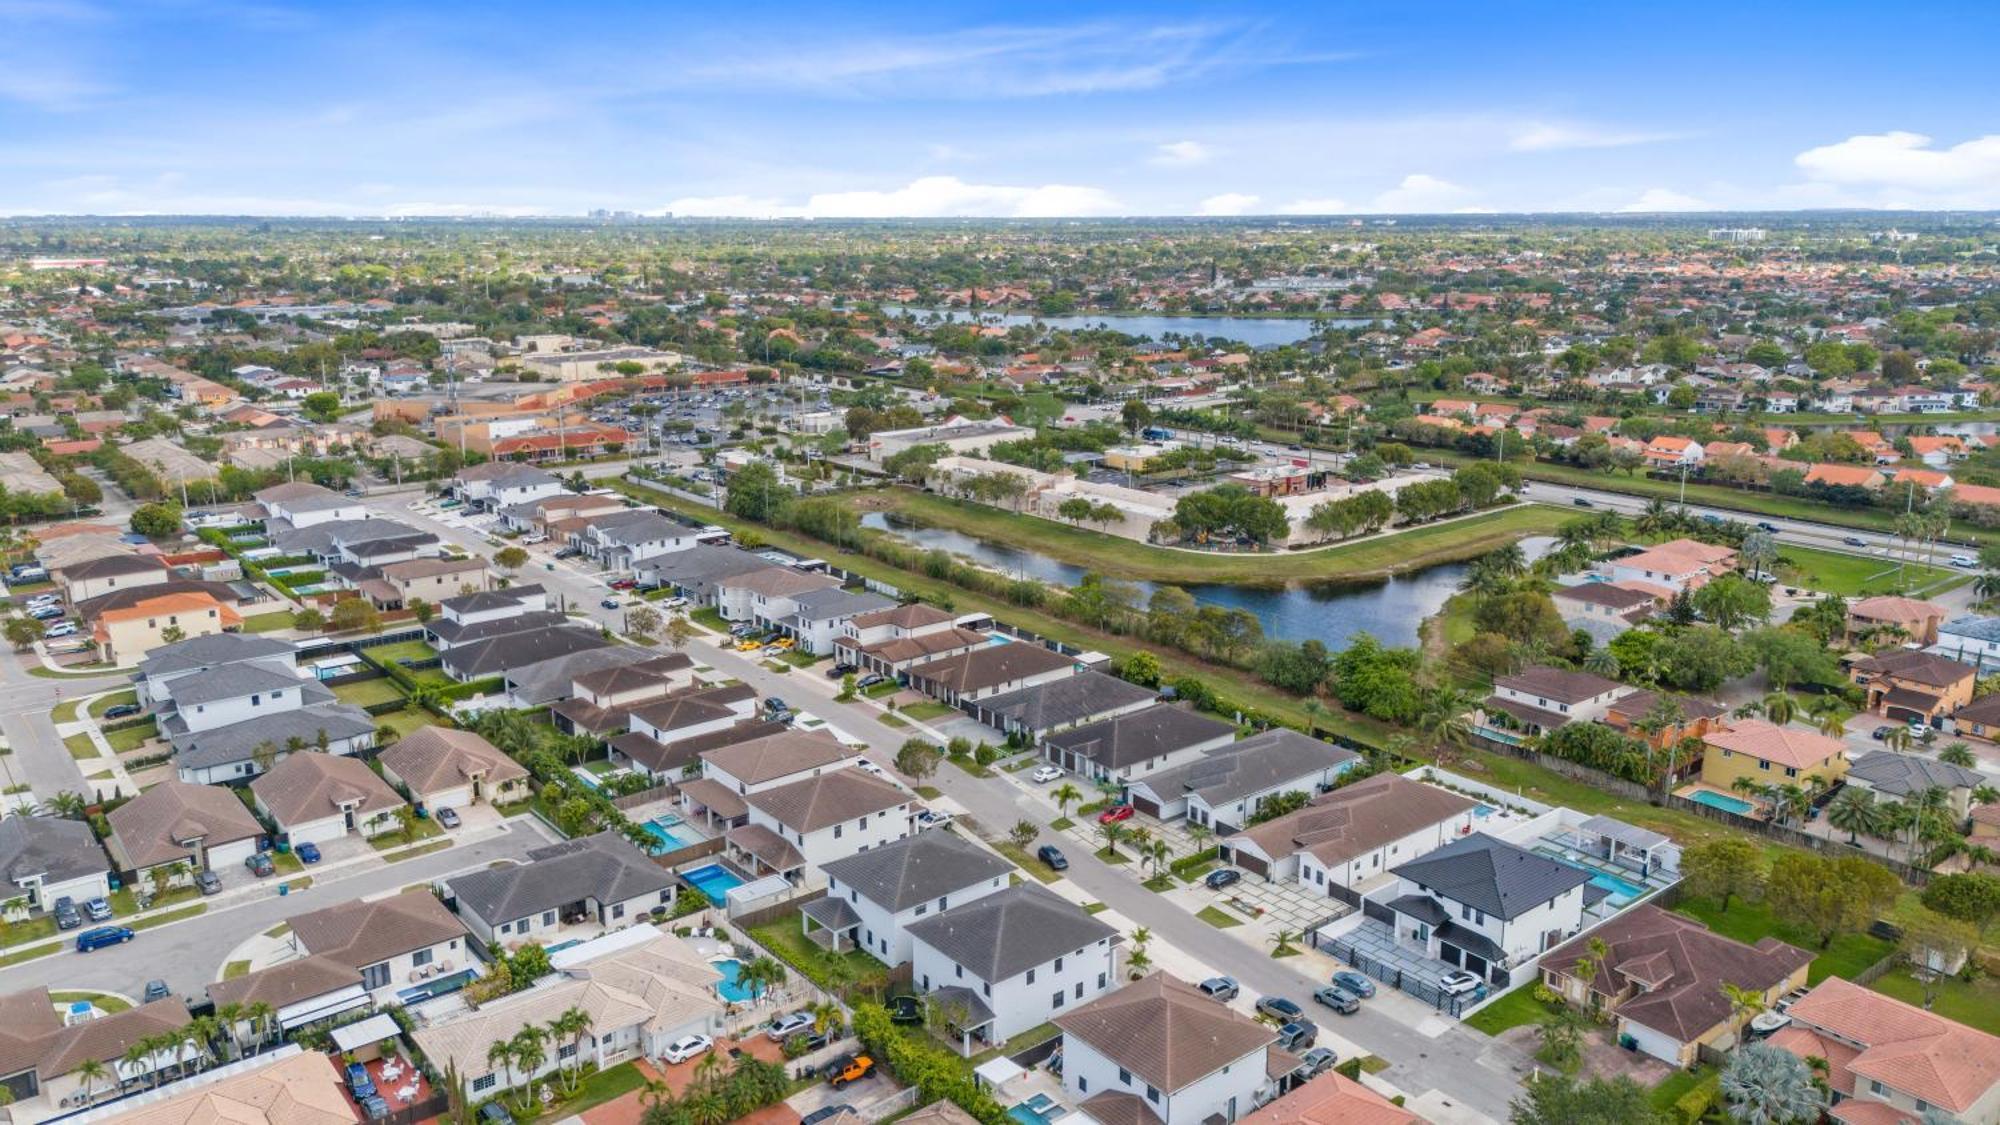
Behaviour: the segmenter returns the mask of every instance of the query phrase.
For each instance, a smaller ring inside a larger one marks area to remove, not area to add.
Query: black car
[[[275,873],[275,867],[271,858],[267,853],[259,852],[246,857],[244,865],[259,877],[269,877]]]
[[[1885,725],[1874,728],[1870,735],[1874,740],[1881,741],[1886,741],[1888,737],[1896,731],[1904,728],[1892,725]]]
[[[1760,530],[1770,533],[1777,534],[1780,529],[1774,524],[1768,521],[1759,521],[1755,526]]]
[[[108,720],[114,720],[140,714],[143,709],[139,704],[133,703],[115,705],[106,710],[103,717]]]
[[[82,926],[82,917],[72,898],[64,896],[57,899],[52,910],[56,920],[59,930],[68,930]]]
[[[1066,870],[1069,865],[1067,859],[1055,845],[1045,845],[1037,850],[1037,858],[1051,869],[1058,871]]]
[[[842,1102],[841,1104],[830,1104],[801,1117],[799,1125],[818,1125],[822,1122],[827,1121],[846,1113],[854,1112],[853,1107]]]
[[[857,680],[857,687],[865,689],[887,682],[887,678],[879,674],[872,673]]]
[[[1594,503],[1590,500],[1583,497],[1574,497],[1572,501],[1573,505],[1580,508],[1594,508]]]
[[[1232,868],[1222,868],[1211,872],[1205,877],[1204,882],[1208,888],[1218,890],[1240,881],[1243,875],[1239,870]]]
[[[826,671],[827,678],[836,680],[856,671],[856,666],[846,663],[837,663]]]

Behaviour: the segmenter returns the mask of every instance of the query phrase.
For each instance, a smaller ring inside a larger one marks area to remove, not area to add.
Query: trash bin
[[[280,882],[277,887],[278,893],[281,897],[287,896],[289,892],[289,884],[286,882]]]

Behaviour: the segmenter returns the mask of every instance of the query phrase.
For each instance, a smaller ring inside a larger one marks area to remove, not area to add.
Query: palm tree
[[[195,1056],[192,1061],[198,1064],[205,1064],[212,1054],[214,1041],[220,1030],[220,1026],[214,1015],[197,1016],[183,1029],[186,1041],[195,1049]]]
[[[1436,763],[1441,767],[1448,766],[1454,759],[1453,751],[1466,743],[1472,734],[1467,714],[1472,705],[1469,696],[1456,689],[1442,688],[1429,692],[1417,724],[1432,746]]]
[[[120,1063],[125,1071],[124,1079],[135,1081],[143,1077],[150,1080],[156,1072],[150,1065],[155,1045],[151,1039],[142,1038],[130,1044],[120,1057]]]
[[[243,1051],[238,1029],[244,1017],[245,1007],[240,1003],[232,1002],[218,1006],[215,1010],[215,1017],[229,1039],[232,1059],[242,1057]]]
[[[1799,713],[1798,701],[1788,694],[1781,691],[1771,693],[1764,697],[1762,704],[1764,716],[1775,726],[1785,726]]]
[[[1910,732],[1906,726],[1898,726],[1888,732],[1883,740],[1888,748],[1899,753],[1906,752],[1910,746],[1913,740]]]
[[[1053,791],[1051,795],[1058,805],[1060,815],[1067,818],[1067,810],[1069,806],[1081,800],[1083,794],[1077,787],[1066,780],[1062,785]]]
[[[566,1040],[570,1048],[570,1061],[562,1070],[566,1093],[574,1094],[580,1078],[582,1061],[581,1042],[593,1025],[593,1017],[581,1007],[572,1006],[561,1013],[546,1026],[552,1040]]]
[[[1097,827],[1098,834],[1105,841],[1104,854],[1106,858],[1117,857],[1116,844],[1126,834],[1122,822],[1111,822],[1100,822]]]
[[[1267,939],[1274,943],[1273,957],[1283,956],[1293,952],[1293,943],[1302,939],[1299,931],[1293,929],[1281,928]]]
[[[1765,1009],[1765,998],[1763,993],[1755,989],[1741,987],[1726,981],[1721,984],[1721,989],[1730,1004],[1732,1026],[1740,1026],[1743,1021],[1754,1016]]]
[[[1720,1090],[1735,1120],[1747,1125],[1787,1125],[1818,1120],[1825,1105],[1825,1093],[1814,1083],[1811,1068],[1795,1054],[1760,1042],[1737,1047],[1720,1077]]]
[[[269,1003],[261,1000],[250,1003],[245,1010],[243,1015],[250,1021],[255,1038],[256,1050],[260,1051],[269,1041],[271,1028],[275,1023],[277,1012]]]
[[[87,1057],[79,1066],[76,1072],[81,1083],[83,1103],[87,1106],[91,1103],[93,1088],[97,1083],[110,1076],[110,1072],[101,1061]]]
[[[1885,819],[1884,809],[1877,804],[1871,792],[1850,786],[1844,788],[1830,803],[1826,811],[1828,823],[1834,827],[1849,832],[1849,845],[1857,844],[1857,833],[1875,837],[1882,827]]]
[[[1956,741],[1949,744],[1938,753],[1939,761],[1969,769],[1976,768],[1976,758],[1969,745],[1961,741]]]
[[[533,1077],[547,1061],[546,1046],[549,1034],[540,1026],[531,1024],[522,1028],[509,1042],[509,1050],[527,1080],[522,1087],[524,1095],[520,1103],[524,1108],[531,1103],[535,1086]]]
[[[504,1085],[512,1086],[511,1078],[515,1060],[511,1043],[504,1040],[497,1040],[489,1044],[486,1054],[486,1061],[490,1070],[500,1072]]]

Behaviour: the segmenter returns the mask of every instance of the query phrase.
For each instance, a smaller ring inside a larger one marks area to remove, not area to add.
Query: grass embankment
[[[253,634],[293,628],[294,615],[291,611],[281,610],[261,614],[257,614],[244,618],[242,632]]]
[[[1779,550],[1778,575],[1788,585],[1796,585],[1848,597],[1933,590],[1955,580],[1969,580],[1971,576],[1953,570],[1885,556],[1851,554],[1785,544]]]
[[[886,510],[921,523],[1007,543],[1033,543],[1035,551],[1121,579],[1176,583],[1271,583],[1289,581],[1372,581],[1442,563],[1473,558],[1525,536],[1550,533],[1573,514],[1549,506],[1522,504],[1437,524],[1389,533],[1357,542],[1296,551],[1264,552],[1199,552],[1158,547],[1038,517],[904,489],[874,494],[887,499]]]
[[[126,690],[105,695],[93,700],[88,707],[88,713],[91,717],[102,719],[107,711],[113,707],[137,703],[136,690]]]

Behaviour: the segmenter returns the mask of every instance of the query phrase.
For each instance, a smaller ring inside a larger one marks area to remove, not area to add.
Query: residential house
[[[1466,970],[1502,989],[1512,986],[1516,970],[1580,930],[1586,904],[1604,896],[1584,870],[1477,831],[1392,869],[1398,884],[1372,897],[1393,912],[1395,938],[1429,957]]]
[[[401,738],[377,755],[386,781],[403,787],[417,805],[424,809],[461,808],[483,802],[495,805],[509,805],[529,797],[529,771],[475,732],[427,725]]]
[[[1250,827],[1221,841],[1233,866],[1274,881],[1292,880],[1335,895],[1335,888],[1355,889],[1378,878],[1402,861],[1424,855],[1471,831],[1477,804],[1467,798],[1390,773],[1381,773],[1313,798],[1305,807]]]
[[[1646,446],[1643,455],[1649,467],[1672,469],[1698,466],[1703,462],[1704,450],[1702,444],[1685,437],[1663,434],[1653,438]]]
[[[1590,631],[1593,636],[1607,642],[1626,630],[1651,616],[1657,604],[1656,596],[1644,591],[1607,582],[1586,582],[1556,588],[1550,596],[1558,612],[1567,624]]]
[[[407,806],[395,790],[360,759],[307,751],[289,754],[250,784],[257,808],[272,821],[293,847],[303,843],[323,844],[353,833],[370,839],[399,828],[398,811]]]
[[[484,560],[475,555],[462,558],[419,558],[379,566],[379,580],[391,596],[376,598],[378,606],[385,609],[398,609],[410,606],[420,600],[433,606],[451,598],[489,589],[493,578]]]
[[[1086,1117],[1103,1125],[1204,1125],[1233,1122],[1249,1114],[1276,1090],[1269,1063],[1280,1056],[1274,1030],[1214,1001],[1188,983],[1158,972],[1054,1018],[1063,1035],[1063,1088]]]
[[[536,625],[495,634],[493,629],[504,628],[507,622],[494,623],[476,633],[465,634],[476,639],[461,640],[440,652],[441,668],[449,678],[461,683],[497,677],[511,679],[524,668],[560,657],[612,646],[599,629],[579,624],[557,624],[536,617]]]
[[[74,1022],[64,1017],[45,986],[0,996],[0,1086],[7,1090],[11,1121],[35,1121],[75,1112],[69,1102],[88,1084],[94,1095],[109,1096],[127,1085],[152,1081],[155,1073],[199,1057],[199,1047],[182,1041],[128,1061],[125,1052],[142,1041],[159,1040],[186,1027],[193,1019],[184,1002],[175,996]],[[80,1073],[87,1063],[100,1063],[103,1075],[87,1079]]]
[[[564,698],[549,709],[559,731],[608,738],[631,730],[631,712],[640,707],[667,701],[697,690],[692,660],[684,654],[674,653],[641,661],[606,664],[576,673]],[[723,693],[719,692],[709,698],[719,704]]]
[[[1735,1004],[1724,986],[1754,993],[1768,1009],[1782,996],[1803,986],[1814,954],[1766,935],[1753,945],[1716,934],[1692,919],[1644,902],[1543,956],[1540,966],[1543,984],[1578,1008],[1609,1014],[1615,1019],[1620,1041],[1680,1069],[1694,1066],[1701,1046],[1723,1049],[1734,1046],[1751,1011]],[[1592,955],[1599,941],[1607,948],[1603,954]]]
[[[272,521],[281,522],[286,530],[301,529],[333,521],[356,521],[368,518],[368,508],[362,500],[343,496],[321,486],[306,482],[290,482],[269,487],[255,493],[254,498],[264,509],[268,525]]]
[[[913,666],[905,674],[910,687],[956,708],[997,695],[1071,676],[1079,669],[1075,658],[1035,644],[1016,642],[980,646],[958,655]]]
[[[348,1092],[341,1069],[331,1054],[288,1045],[231,1065],[226,1072],[203,1074],[164,1086],[143,1099],[121,1104],[113,1119],[121,1125],[192,1125],[203,1122],[227,1122],[231,1125],[350,1125],[361,1117]]]
[[[62,588],[64,598],[71,606],[118,591],[161,584],[171,579],[171,572],[158,557],[130,554],[108,554],[91,558],[65,566],[49,568],[54,579]]]
[[[679,741],[728,729],[754,717],[757,705],[756,691],[745,683],[713,686],[696,686],[670,693],[654,701],[629,708],[626,729],[644,736],[661,745],[670,745]]]
[[[840,588],[841,582],[828,574],[800,570],[787,566],[771,566],[766,568],[717,579],[715,586],[718,611],[726,621],[751,623],[763,628],[774,628],[780,621],[797,612],[799,596],[812,592]]]
[[[1090,668],[1074,674],[985,698],[972,709],[975,716],[1005,734],[1037,739],[1052,733],[1136,712],[1154,705],[1158,699],[1157,691]]]
[[[911,959],[910,925],[1009,887],[1015,868],[1009,861],[953,832],[922,832],[825,864],[822,870],[827,879],[826,895],[802,907],[802,924],[811,936],[815,925],[830,943],[850,942],[885,964],[894,967]]]
[[[259,849],[265,829],[229,788],[193,784],[170,778],[149,787],[104,815],[112,831],[106,846],[119,869],[139,878],[151,878],[156,871],[181,865],[187,874],[210,869],[234,870]]]
[[[661,556],[689,549],[697,545],[700,529],[668,518],[656,510],[632,510],[588,518],[587,525],[568,534],[568,543],[607,570],[634,573],[645,563]]]
[[[1712,730],[1722,729],[1728,721],[1728,708],[1715,702],[1653,691],[1637,690],[1616,698],[1600,720],[1615,730],[1646,742],[1657,750],[1669,750],[1687,738],[1701,738]]]
[[[1872,492],[1878,491],[1886,485],[1887,477],[1878,470],[1862,466],[1828,463],[1816,463],[1811,466],[1803,479],[1806,484],[1842,488],[1854,488]]]
[[[1976,676],[1974,669],[1955,660],[1924,651],[1896,649],[1854,662],[1849,670],[1853,682],[1867,690],[1867,708],[1895,720],[1918,721],[1935,726],[1972,701]]]
[[[495,461],[462,468],[450,482],[451,492],[471,509],[487,511],[528,504],[562,495],[565,487],[560,479],[548,471],[529,465]]]
[[[1241,1120],[1246,1125],[1425,1125],[1424,1119],[1357,1081],[1335,1071],[1326,1071],[1286,1095],[1268,1103]]]
[[[1164,820],[1182,817],[1225,837],[1249,827],[1262,812],[1266,802],[1288,793],[1299,793],[1309,798],[1331,788],[1339,776],[1362,759],[1357,752],[1279,726],[1202,753],[1198,759],[1130,781],[1126,798],[1139,810]]]
[[[1033,880],[979,897],[908,925],[913,983],[929,999],[939,1020],[958,1037],[965,1055],[975,1053],[975,1045],[995,1046],[1091,1001],[1113,988],[1115,929]]]
[[[27,910],[50,910],[58,900],[66,897],[79,904],[109,894],[109,862],[88,824],[80,820],[14,815],[0,819],[0,878],[6,882],[0,898],[22,902]]]
[[[989,634],[959,626],[951,613],[919,603],[910,604],[858,615],[845,622],[833,642],[835,658],[855,665],[863,674],[874,673],[892,677],[918,665],[962,654],[991,643]]]
[[[553,538],[552,527],[562,521],[593,518],[627,510],[619,496],[562,493],[547,498],[500,508],[499,513],[503,524],[509,531],[528,532]]]
[[[175,641],[240,629],[244,620],[232,604],[222,604],[207,593],[174,593],[142,599],[127,607],[105,610],[96,617],[92,635],[98,646],[99,657],[112,665],[132,664],[154,649]]]
[[[1927,646],[1939,644],[1940,627],[1949,610],[1935,603],[1901,596],[1881,595],[1849,602],[1845,634],[1850,645],[1863,637],[1900,638],[1905,641]]]
[[[1805,1060],[1825,1060],[1833,1101],[1829,1116],[1845,1125],[1896,1125],[1934,1115],[1980,1125],[2000,1122],[2000,1038],[1835,976],[1828,976],[1785,1010],[1791,1021],[1766,1041]]]
[[[565,926],[604,929],[621,928],[646,919],[654,909],[669,907],[674,902],[676,879],[672,872],[657,865],[622,835],[610,830],[529,850],[523,863],[486,868],[451,877],[442,884],[447,899],[479,944],[490,949],[511,946],[530,940],[544,940]]]
[[[1199,759],[1204,752],[1228,745],[1237,733],[1234,725],[1181,706],[1158,704],[1143,709],[1049,734],[1042,739],[1043,755],[1053,763],[1094,781],[1126,784],[1139,777]]]
[[[373,1002],[358,969],[328,957],[309,955],[205,985],[207,995],[218,1010],[233,1005],[268,1004],[273,1011],[279,1030],[285,1032],[350,1012],[372,1008]],[[239,1024],[238,1033],[247,1040],[251,1034],[247,1020]]]
[[[1714,578],[1736,569],[1737,554],[1733,549],[1682,538],[1663,543],[1635,554],[1612,560],[1605,568],[1612,581],[1622,583],[1638,583],[1645,587],[1662,589],[1669,595],[1696,589]]]
[[[1964,615],[1939,624],[1937,639],[1927,651],[1970,665],[1981,675],[1990,667],[2000,667],[2000,617],[1972,615]]]
[[[285,656],[227,662],[154,684],[140,693],[157,707],[159,732],[172,744],[177,775],[184,781],[205,783],[245,779],[260,773],[295,747],[318,746],[333,754],[351,754],[373,746],[376,724],[363,709],[337,701],[333,693]]]
[[[1852,763],[1845,777],[1848,786],[1901,802],[1933,789],[1944,791],[1953,822],[1962,821],[1970,814],[1973,791],[1988,784],[1985,775],[1976,770],[1929,758],[1884,749],[1868,752]]]
[[[376,899],[342,902],[291,918],[291,944],[303,954],[323,956],[360,972],[363,985],[376,994],[418,979],[418,969],[447,972],[470,963],[471,953],[465,942],[467,930],[428,890],[410,890]]]
[[[779,632],[794,639],[800,652],[816,655],[832,654],[846,623],[854,617],[896,608],[896,603],[886,596],[867,590],[858,591],[841,588],[826,588],[805,591],[790,598],[795,607],[791,614],[774,622]]]
[[[1487,697],[1475,715],[1474,730],[1485,736],[1511,742],[1519,740],[1516,732],[1535,735],[1555,730],[1574,722],[1601,720],[1616,699],[1632,690],[1627,686],[1594,674],[1535,664],[1515,673],[1495,677],[1495,692]]]
[[[1849,767],[1843,740],[1798,727],[1777,725],[1762,719],[1732,720],[1726,729],[1711,730],[1703,739],[1705,747],[1701,767],[1701,781],[1726,793],[1735,790],[1737,781],[1746,779],[1759,785],[1795,784],[1803,788],[1815,781],[1829,785],[1844,777]]]
[[[756,873],[781,874],[796,882],[803,879],[806,866],[816,869],[836,860],[909,836],[914,799],[908,791],[859,769],[837,768],[800,780],[754,790],[742,798],[748,810],[748,821],[725,834],[730,854]]]

